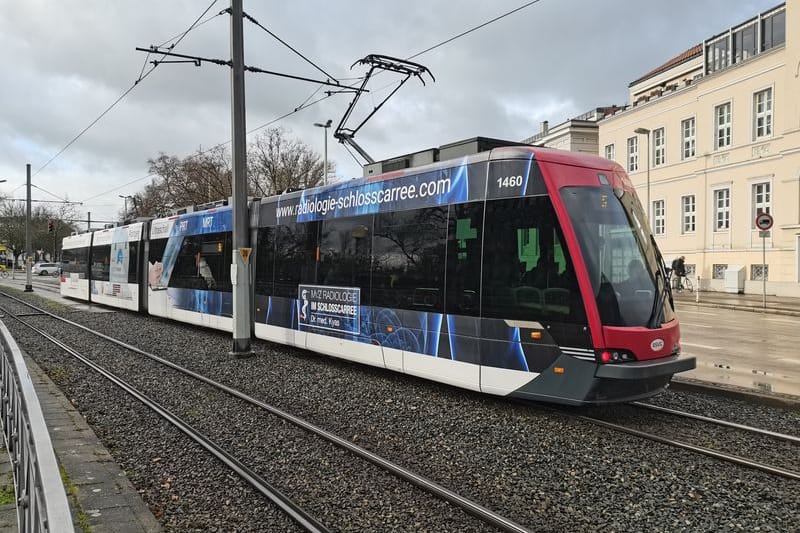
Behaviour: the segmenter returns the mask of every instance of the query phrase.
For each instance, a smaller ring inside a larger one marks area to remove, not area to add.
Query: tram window
[[[108,255],[109,262],[104,281],[109,281],[113,283],[136,283],[138,280],[138,273],[137,266],[139,242],[129,242],[117,242],[102,247]],[[99,279],[94,276],[94,265],[93,268],[93,279]]]
[[[184,237],[173,269],[170,277],[169,286],[175,288],[182,288],[231,292],[230,271],[231,237],[230,233],[220,233],[189,236]]]
[[[119,258],[119,250],[123,250],[123,266],[126,259],[127,261],[128,271],[122,275],[122,279],[126,280],[129,283],[139,283],[139,248],[140,244],[137,240],[132,242],[123,242],[117,243],[111,247],[112,252],[114,252],[114,246],[117,247],[116,257]],[[112,278],[113,276],[113,268],[112,270]]]
[[[448,215],[447,257],[446,274],[446,312],[450,314],[479,316],[480,299],[481,231],[483,219],[483,201],[464,204],[450,205]]]
[[[73,273],[86,274],[87,270],[87,261],[89,249],[86,247],[62,250],[62,273]]]
[[[563,242],[563,236],[549,198],[544,196],[487,201],[484,244],[482,317],[530,320],[548,320],[571,323],[585,323],[584,309],[572,263]]]
[[[148,246],[148,264],[147,266],[148,286],[152,288],[159,287],[163,264],[163,258],[168,240],[167,238],[150,240]]]
[[[91,253],[91,279],[99,281],[109,281],[110,261],[110,257],[111,245],[100,245],[98,246],[93,246]]]
[[[274,287],[274,296],[296,298],[298,283],[313,284],[317,283],[316,274],[316,260],[319,222],[310,222],[309,223],[282,225],[276,227],[276,241]]]
[[[268,295],[273,295],[275,250],[275,238],[276,228],[272,227],[264,227],[258,229],[255,283],[255,294]]]
[[[168,239],[164,238],[165,239],[158,239],[149,241],[149,249],[148,260],[150,263],[161,262],[163,258],[164,253]]]
[[[373,229],[373,216],[362,216],[349,218],[326,220],[322,222],[319,251],[318,280],[319,285],[347,287],[359,287],[361,291],[361,304],[370,304],[370,268],[371,248]]]
[[[447,230],[447,207],[434,207],[409,211],[383,213],[376,215],[373,246],[372,285],[372,306],[420,310],[442,313],[444,309],[444,283]]]
[[[138,256],[139,252],[140,242],[128,242],[127,244],[128,262],[128,283],[138,283],[139,279],[139,268],[138,270],[139,260]]]

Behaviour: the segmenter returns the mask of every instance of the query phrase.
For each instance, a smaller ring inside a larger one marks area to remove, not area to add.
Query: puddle
[[[756,391],[800,396],[800,373],[794,372],[784,372],[776,373],[754,368],[740,367],[730,363],[722,361],[703,360],[700,356],[697,360],[697,368],[691,371],[679,374],[686,377],[719,384],[730,385],[752,389]]]

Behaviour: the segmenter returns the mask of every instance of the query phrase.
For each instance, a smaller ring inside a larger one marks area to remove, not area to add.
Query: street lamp
[[[324,157],[323,166],[324,164],[323,173],[323,185],[327,185],[327,158],[328,160],[327,151],[327,129],[331,127],[332,121],[331,119],[328,119],[326,123],[314,123],[314,126],[323,128],[324,134]]]
[[[127,201],[129,198],[133,199],[133,195],[117,195],[124,200],[123,225],[126,222],[128,214]]]
[[[646,187],[646,194],[648,215],[648,219],[652,218],[651,217],[650,194],[650,134],[651,130],[641,127],[634,129],[634,133],[639,134],[645,135],[647,139],[647,157],[646,178],[647,182]]]

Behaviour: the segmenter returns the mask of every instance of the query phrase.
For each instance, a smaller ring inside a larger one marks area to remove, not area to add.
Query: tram
[[[251,267],[253,332],[255,337],[486,393],[575,405],[633,401],[664,390],[675,373],[695,368],[694,358],[680,356],[680,330],[662,260],[631,182],[620,166],[600,157],[526,146],[500,148],[455,160],[283,194],[250,202]],[[231,332],[231,295],[232,217],[228,206],[146,222],[146,259],[140,252],[139,290],[145,297],[141,308],[155,315]]]

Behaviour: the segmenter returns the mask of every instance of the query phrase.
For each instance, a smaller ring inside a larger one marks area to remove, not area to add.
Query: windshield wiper
[[[657,262],[657,267],[655,281],[657,293],[655,297],[650,317],[648,321],[648,328],[653,329],[660,327],[663,314],[663,307],[666,296],[669,296],[670,304],[674,306],[671,290],[665,274],[665,268],[662,256],[657,246],[654,238],[651,233],[650,239],[653,246]],[[660,290],[658,286],[659,276],[661,279],[662,285]]]
[[[660,269],[656,271],[656,277],[655,281],[657,293],[654,298],[653,305],[647,327],[651,329],[657,329],[661,324],[661,318],[663,314],[663,307],[665,298],[665,294],[668,290],[663,274]],[[660,277],[662,281],[662,287],[659,289],[658,285]]]
[[[670,284],[668,281],[667,271],[665,262],[659,248],[658,247],[654,238],[651,233],[650,239],[653,245],[659,267],[662,273],[662,277],[665,284],[665,289],[669,297],[669,301],[672,308],[674,309],[674,304],[673,295]]]

